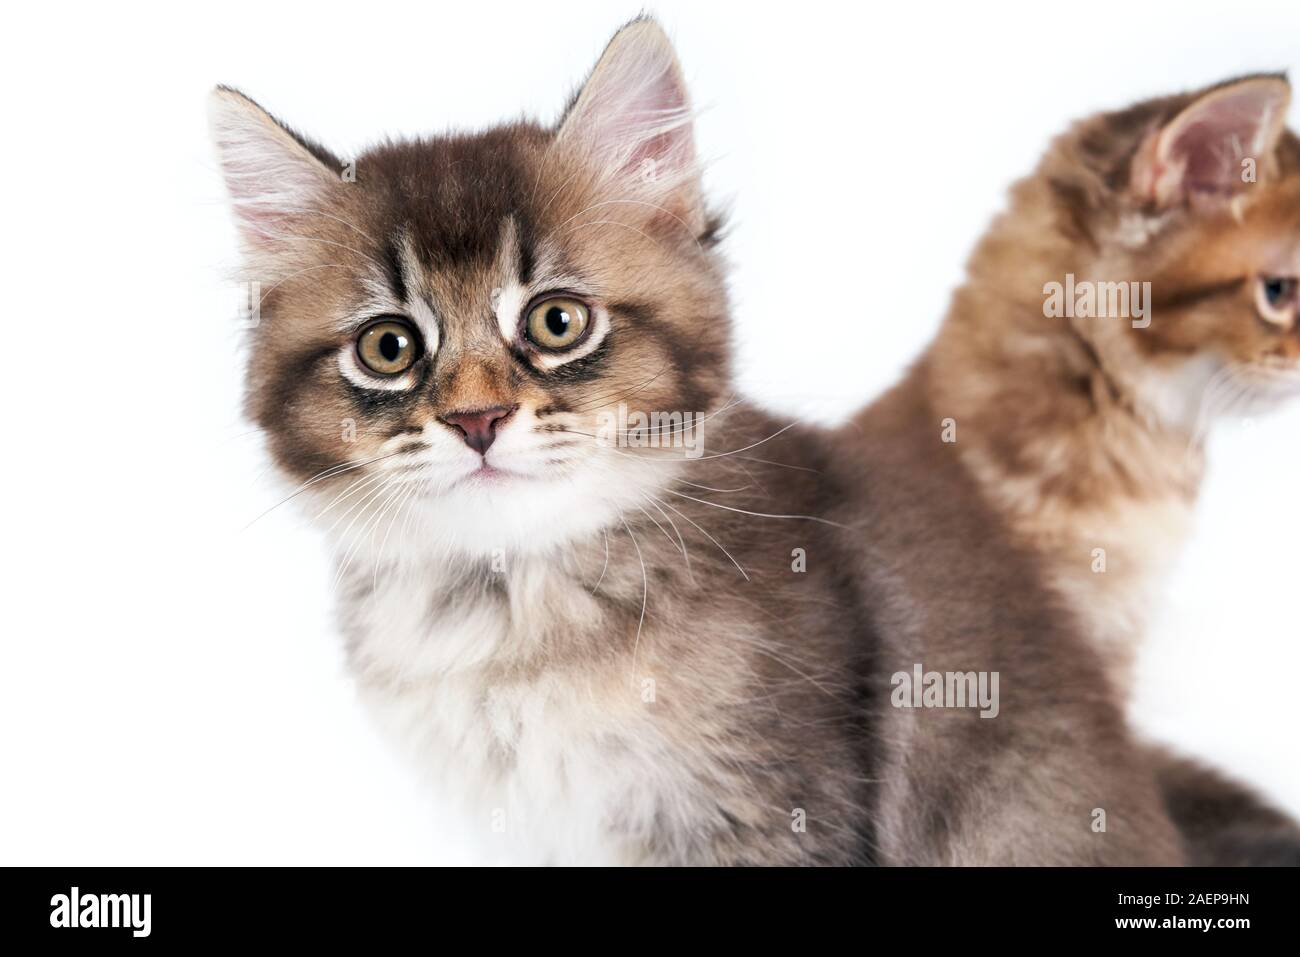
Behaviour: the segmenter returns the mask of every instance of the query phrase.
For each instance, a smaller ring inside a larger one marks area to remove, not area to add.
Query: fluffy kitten
[[[618,33],[556,128],[521,122],[471,134],[381,145],[347,164],[285,128],[237,91],[214,94],[214,128],[262,312],[250,338],[248,411],[266,431],[272,456],[329,534],[338,559],[341,616],[352,667],[367,699],[429,775],[462,801],[476,829],[537,860],[640,863],[1177,862],[1177,840],[1099,673],[1039,651],[1044,633],[1069,650],[1082,642],[973,495],[967,515],[1021,591],[1015,604],[930,621],[935,640],[1006,667],[1001,717],[985,722],[969,710],[909,718],[890,706],[891,672],[922,659],[894,654],[912,632],[892,619],[915,599],[888,579],[931,515],[878,515],[836,482],[838,443],[740,404],[730,391],[728,311],[715,222],[703,205],[682,76],[667,40],[654,23],[639,19]],[[864,534],[890,559],[860,567]],[[1089,828],[1098,805],[1114,811],[1107,833]],[[911,734],[912,723],[947,736]]]
[[[1300,141],[1283,127],[1290,91],[1284,78],[1270,75],[1232,81],[1195,93],[1158,99],[1082,121],[1054,142],[1035,172],[1012,189],[1009,209],[998,217],[969,260],[969,275],[938,335],[902,388],[923,397],[935,435],[951,426],[944,452],[976,480],[983,498],[1009,523],[1018,542],[1039,555],[1043,574],[1079,614],[1118,694],[1127,694],[1134,650],[1165,569],[1183,542],[1202,470],[1202,440],[1207,421],[1226,404],[1239,411],[1268,407],[1300,391],[1300,333],[1296,276],[1300,276]],[[1163,779],[1179,809],[1204,805],[1209,796],[1186,792],[1188,782],[1199,782],[1241,809],[1247,798],[1211,783],[1213,776],[1171,766]],[[1261,820],[1292,835],[1280,814],[1258,807]]]
[[[550,862],[842,863],[866,860],[865,720],[856,703],[857,603],[818,519],[827,509],[818,448],[807,434],[736,402],[729,388],[729,315],[715,222],[702,203],[685,88],[670,44],[656,25],[643,19],[620,31],[555,129],[521,122],[479,133],[381,145],[348,164],[285,129],[237,91],[214,94],[214,130],[246,248],[249,278],[260,281],[262,319],[251,334],[248,402],[279,466],[301,486],[337,553],[341,616],[351,665],[368,700],[424,770],[464,805],[474,828],[518,858]],[[811,557],[807,573],[792,572],[792,544],[767,532],[784,523]],[[639,414],[678,413],[640,428]]]

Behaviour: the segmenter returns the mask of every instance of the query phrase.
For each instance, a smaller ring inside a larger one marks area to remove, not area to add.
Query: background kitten
[[[1118,691],[1128,692],[1135,647],[1166,572],[1184,541],[1203,468],[1202,445],[1208,425],[1218,413],[1264,411],[1300,391],[1300,330],[1297,326],[1297,278],[1300,272],[1300,141],[1283,127],[1290,89],[1281,76],[1257,76],[1083,120],[1055,142],[1035,173],[1012,189],[1010,208],[996,220],[970,259],[968,282],[958,291],[941,332],[909,378],[910,387],[923,391],[937,419],[953,422],[952,454],[977,478],[985,498],[1010,520],[1020,539],[1046,558],[1045,573],[1083,619]],[[1122,284],[1126,304],[1117,316],[1107,288],[1089,310],[1083,289],[1090,283]],[[1061,288],[1080,290],[1068,317],[1052,299]]]
[[[1085,615],[1122,688],[1160,578],[1183,542],[1202,469],[1201,444],[1210,420],[1222,411],[1259,411],[1300,391],[1296,277],[1300,272],[1300,144],[1283,126],[1290,89],[1281,77],[1257,77],[1186,95],[1156,100],[1082,122],[1054,144],[1036,174],[1014,187],[1010,209],[996,221],[971,258],[970,274],[929,354],[936,407],[957,419],[960,437],[954,449],[1029,541],[1052,556],[1055,581]],[[1150,283],[1149,315],[1139,317],[1135,302],[1122,316],[1046,317],[1045,285],[1075,282]]]

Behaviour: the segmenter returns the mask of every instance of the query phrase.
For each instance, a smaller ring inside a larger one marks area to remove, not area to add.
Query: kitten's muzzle
[[[484,456],[495,440],[496,430],[519,406],[509,406],[497,406],[481,409],[450,412],[438,416],[440,420],[458,432],[469,447]]]

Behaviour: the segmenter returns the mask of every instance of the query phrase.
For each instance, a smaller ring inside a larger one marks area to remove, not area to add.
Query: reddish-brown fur
[[[924,447],[936,468],[961,476],[1035,568],[1000,577],[986,567],[1001,560],[980,536],[962,540],[957,515],[946,518],[933,554],[917,553],[920,564],[944,562],[951,577],[946,590],[969,593],[969,601],[1014,602],[1025,588],[1052,587],[1081,622],[1089,645],[1069,648],[1042,634],[1068,671],[1043,684],[1065,695],[1078,675],[1101,669],[1091,693],[1123,705],[1135,643],[1142,635],[1161,571],[1175,557],[1202,474],[1201,438],[1222,384],[1255,383],[1267,399],[1296,390],[1300,323],[1284,327],[1261,320],[1253,294],[1259,275],[1294,276],[1300,269],[1300,139],[1276,127],[1258,156],[1255,182],[1236,181],[1238,153],[1212,154],[1224,144],[1210,139],[1211,158],[1231,163],[1214,189],[1157,196],[1150,190],[1161,171],[1150,167],[1160,132],[1210,95],[1242,87],[1229,83],[1206,91],[1155,100],[1081,121],[1053,144],[1035,172],[1012,188],[1009,207],[980,241],[938,336],[894,395],[861,414],[845,436],[878,436],[861,461],[870,486],[881,484],[881,449],[892,443]],[[1206,829],[1187,815],[1208,805],[1248,828],[1252,807],[1275,839],[1277,816],[1240,788],[1211,776],[1179,776],[1160,754],[1152,763],[1172,768],[1162,779],[1181,828],[1194,838],[1197,860],[1225,856],[1206,847]],[[1045,316],[1046,284],[1063,281],[1069,273],[1081,280],[1151,282],[1150,325],[1115,317],[1067,318]],[[927,498],[953,494],[932,488],[926,497],[907,491],[909,468],[894,468],[898,512],[929,529],[940,522]],[[1270,76],[1237,82],[1257,85],[1285,104],[1283,81]],[[1208,379],[1183,381],[1189,361],[1207,363]],[[901,429],[898,409],[906,402],[915,410]],[[937,581],[923,601],[943,605]],[[1290,831],[1292,855],[1300,839]],[[1261,122],[1278,123],[1275,111]]]

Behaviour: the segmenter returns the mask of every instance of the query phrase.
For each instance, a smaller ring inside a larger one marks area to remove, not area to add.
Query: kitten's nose
[[[514,412],[517,407],[497,406],[483,409],[452,412],[438,416],[441,420],[459,432],[470,447],[481,454],[485,454],[494,441],[497,425]]]

